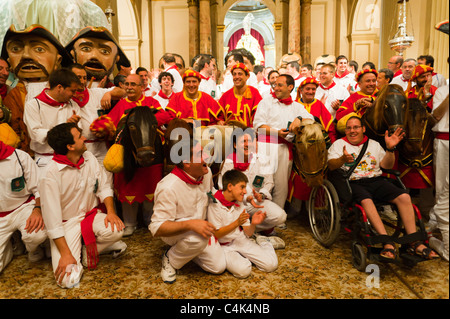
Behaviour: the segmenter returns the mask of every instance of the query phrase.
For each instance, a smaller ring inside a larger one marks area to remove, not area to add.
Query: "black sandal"
[[[383,243],[383,249],[380,253],[380,257],[386,259],[391,260],[395,260],[397,257],[397,253],[395,248],[395,244],[392,242],[385,242],[387,243]],[[394,247],[394,249],[390,248],[384,248],[386,245],[390,245]],[[386,255],[387,253],[391,253],[393,256],[391,257]]]
[[[407,251],[410,254],[419,256],[426,260],[439,259],[440,257],[435,251],[426,245],[421,241],[417,241],[415,242],[410,244],[410,245]],[[426,247],[420,251],[417,250],[420,245],[424,245]],[[434,256],[430,256],[433,252],[437,255]]]

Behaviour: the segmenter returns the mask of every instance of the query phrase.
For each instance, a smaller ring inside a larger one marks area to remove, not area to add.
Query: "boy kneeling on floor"
[[[267,272],[271,272],[276,270],[278,266],[278,258],[272,245],[269,241],[264,241],[259,244],[249,238],[253,235],[256,226],[263,222],[266,216],[266,212],[258,211],[252,216],[251,223],[249,220],[249,215],[245,210],[242,204],[243,198],[246,193],[246,185],[248,182],[246,175],[237,170],[229,170],[222,176],[223,190],[217,191],[214,195],[214,201],[208,206],[208,221],[216,227],[215,236],[224,250],[226,261],[228,271],[238,278],[245,278],[250,275],[252,267],[252,262],[259,270]]]

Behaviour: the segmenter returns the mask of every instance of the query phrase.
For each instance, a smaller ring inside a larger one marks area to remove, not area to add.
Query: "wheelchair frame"
[[[375,203],[378,211],[381,205],[391,205],[397,216],[397,223],[393,224],[387,221],[383,220],[383,224],[395,230],[392,235],[384,235],[376,234],[371,226],[364,209],[361,205],[355,203],[343,204],[339,201],[338,193],[332,183],[325,178],[323,184],[312,189],[309,200],[309,219],[311,229],[316,240],[323,246],[327,248],[332,246],[340,234],[342,230],[352,235],[352,264],[359,271],[366,272],[367,261],[374,262],[401,264],[411,268],[421,261],[426,261],[422,257],[409,253],[408,250],[409,244],[418,241],[428,242],[428,237],[421,214],[418,208],[413,204],[416,217],[416,225],[420,230],[407,236],[403,227],[402,222],[396,207],[389,203]],[[400,245],[399,253],[396,259],[390,259],[380,256],[381,248],[375,246],[388,242],[393,242]],[[401,188],[406,189],[400,179],[400,172],[391,170],[383,170],[384,173],[391,174],[396,177],[393,181],[398,183]],[[350,184],[348,180],[346,180],[347,185],[351,192]]]

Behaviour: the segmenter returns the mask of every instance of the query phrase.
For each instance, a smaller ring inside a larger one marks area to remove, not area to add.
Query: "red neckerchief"
[[[170,100],[170,99],[173,95],[173,91],[169,98],[163,91],[162,90],[162,89],[158,92],[158,96],[162,97],[162,98]]]
[[[175,166],[175,168],[170,172],[180,178],[183,181],[189,184],[194,185],[200,185],[203,181],[203,177],[198,181],[197,181],[192,178],[183,170]]]
[[[273,91],[272,96],[276,99],[281,103],[286,104],[284,105],[289,105],[293,103],[293,100],[291,96],[287,97],[289,98],[282,99],[278,99],[275,94]]]
[[[231,202],[225,199],[224,195],[223,194],[222,190],[218,190],[214,195],[215,198],[223,205],[228,208],[232,207],[233,205],[237,207],[240,207],[240,205],[235,202]]]
[[[149,90],[151,89],[147,86],[144,90],[144,92]]]
[[[7,85],[5,84],[1,86],[0,87],[0,95],[2,98],[3,100],[6,97],[7,93]]]
[[[337,71],[335,74],[335,77],[340,79],[341,78],[342,78],[349,74],[349,72],[350,71],[346,70],[345,71],[342,75],[338,75]]]
[[[253,155],[253,153],[251,153],[248,159],[248,162],[242,163],[238,162],[236,153],[233,153],[228,156],[229,159],[232,159],[234,167],[234,169],[236,169],[240,171],[246,171],[248,168],[251,162]]]
[[[2,141],[0,139],[0,160],[2,160],[7,158],[13,153],[15,149],[12,147],[6,144]]]
[[[42,102],[54,107],[61,107],[65,105],[67,103],[62,102],[59,102],[50,97],[46,92],[46,91],[50,89],[46,88],[37,96],[35,97],[39,100],[42,101]]]
[[[203,74],[199,73],[202,79],[206,80],[206,81],[210,79],[210,77],[205,77]]]
[[[168,70],[174,69],[178,71],[178,69],[176,65],[173,65],[171,66],[165,70],[165,72],[170,71]]]
[[[270,85],[269,81],[268,83],[265,77],[263,80],[263,83],[266,85]]]
[[[298,77],[295,78],[294,81],[298,80],[302,78],[301,74],[299,74]]]
[[[368,139],[367,135],[366,137],[365,135],[363,139],[360,143],[356,144],[356,145],[349,142],[346,136],[342,138],[344,139],[343,140],[350,144],[355,146],[359,146],[365,143]]]
[[[336,84],[333,80],[332,82],[328,87],[324,87],[320,82],[319,86],[324,90],[329,90],[335,86]]]
[[[84,158],[85,157],[81,156],[77,164],[72,163],[67,157],[66,155],[57,154],[55,153],[52,159],[56,162],[60,164],[65,164],[65,165],[79,169],[80,169],[80,167],[84,162]]]
[[[72,100],[78,104],[80,108],[82,108],[88,103],[89,99],[89,93],[87,88],[84,88],[86,89],[82,92],[77,92],[72,98]]]

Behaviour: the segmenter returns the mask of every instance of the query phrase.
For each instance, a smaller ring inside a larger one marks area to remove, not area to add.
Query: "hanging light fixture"
[[[109,31],[112,32],[112,17],[115,16],[115,12],[113,10],[111,6],[111,0],[108,1],[108,6],[105,10],[105,14],[107,17],[108,22],[109,26]]]
[[[392,50],[397,51],[402,56],[404,51],[411,46],[414,41],[414,37],[412,28],[410,11],[409,4],[409,0],[399,0],[397,3],[398,21],[397,25],[396,32],[392,39],[388,42]]]

